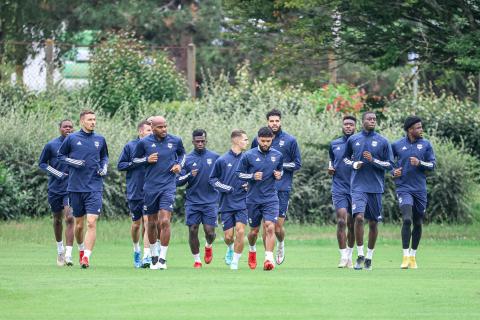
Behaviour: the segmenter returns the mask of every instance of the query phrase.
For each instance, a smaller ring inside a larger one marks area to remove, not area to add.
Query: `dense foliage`
[[[31,97],[25,100],[15,99],[15,91],[10,92],[11,96],[1,96],[3,114],[0,129],[0,199],[1,217],[5,219],[23,216],[48,215],[46,184],[47,176],[37,168],[37,162],[41,149],[46,142],[57,135],[57,121],[70,116],[78,126],[78,112],[85,107],[97,108],[97,131],[106,137],[110,153],[109,174],[105,181],[104,205],[104,216],[115,217],[126,215],[124,175],[116,170],[116,162],[123,145],[135,137],[135,122],[154,114],[161,114],[167,117],[170,132],[182,137],[187,150],[191,150],[190,137],[192,129],[205,128],[208,132],[208,147],[221,154],[229,149],[229,133],[234,128],[244,128],[252,139],[260,125],[265,125],[265,112],[275,107],[283,110],[283,129],[296,136],[299,142],[303,158],[303,167],[295,176],[294,189],[289,213],[291,220],[310,223],[327,223],[333,219],[330,190],[331,181],[326,171],[328,160],[327,150],[329,142],[340,135],[341,113],[329,112],[318,112],[318,100],[312,99],[311,94],[296,88],[280,88],[274,80],[256,81],[251,79],[247,68],[241,68],[237,74],[236,85],[231,85],[226,77],[210,80],[203,90],[204,97],[195,101],[162,103],[141,101],[134,112],[122,106],[113,116],[109,116],[90,100],[84,98],[82,92],[73,93],[59,92]],[[449,141],[447,135],[437,135],[433,129],[428,135],[437,151],[438,169],[428,177],[429,199],[427,220],[441,222],[467,222],[471,220],[470,205],[478,174],[479,160],[470,154],[462,144]],[[402,112],[385,111],[379,130],[392,141],[401,137],[403,118],[407,113],[410,100],[405,98],[404,105],[400,99],[395,107]],[[387,178],[387,190],[384,197],[384,205],[386,222],[394,222],[400,219],[391,178]],[[175,216],[181,219],[183,215],[183,189],[178,189]],[[427,127],[431,127],[432,120],[427,121]],[[457,103],[459,109],[464,107]]]

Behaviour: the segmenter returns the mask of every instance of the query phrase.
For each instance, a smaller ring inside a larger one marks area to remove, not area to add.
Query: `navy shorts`
[[[279,217],[284,218],[286,218],[289,204],[289,198],[290,192],[288,191],[278,191],[279,205]]]
[[[234,227],[239,222],[245,225],[246,225],[248,220],[248,216],[247,209],[243,209],[241,210],[231,211],[221,212],[221,219],[223,228],[223,232]]]
[[[73,210],[73,217],[81,217],[87,214],[93,214],[98,215],[101,213],[102,205],[102,191],[96,192],[69,192],[69,203]]]
[[[427,192],[420,192],[416,193],[412,192],[397,192],[397,196],[400,207],[404,205],[408,205],[412,206],[412,212],[415,216],[419,216],[423,217],[425,213],[427,206]]]
[[[382,195],[383,194],[379,193],[352,192],[352,212],[353,216],[359,213],[364,213],[364,217],[368,220],[375,221],[379,222],[379,221],[383,220],[382,213]]]
[[[53,213],[57,213],[62,212],[62,211],[66,205],[67,207],[69,204],[68,194],[62,194],[50,193],[49,191],[48,196],[48,202]]]
[[[273,201],[268,203],[258,204],[247,204],[248,216],[250,228],[251,227],[255,228],[261,225],[262,219],[266,221],[270,221],[275,223],[278,221],[279,209],[279,201]]]
[[[186,217],[186,225],[189,226],[194,225],[198,225],[201,223],[204,225],[208,225],[216,227],[217,225],[217,220],[218,216],[217,214],[218,208],[216,204],[212,205],[210,204],[208,205],[189,205],[185,207]]]
[[[347,209],[347,212],[351,213],[352,211],[352,198],[350,194],[342,193],[332,193],[332,200],[335,210],[343,209]]]
[[[169,191],[163,191],[151,193],[145,192],[144,199],[144,206],[143,208],[144,214],[149,215],[157,213],[161,210],[165,210],[171,212],[173,211],[173,207],[175,199],[175,191]]]
[[[137,221],[142,218],[143,214],[143,207],[144,203],[143,199],[138,199],[136,200],[128,200],[128,206],[130,213],[132,221]]]

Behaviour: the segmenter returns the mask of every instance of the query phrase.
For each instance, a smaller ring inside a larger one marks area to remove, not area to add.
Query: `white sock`
[[[196,262],[201,262],[200,255],[201,254],[193,254],[194,260]]]
[[[410,252],[410,256],[415,257],[416,257],[416,251],[418,250],[415,250],[411,249]]]
[[[364,247],[363,245],[361,246],[357,246],[357,255],[360,256],[364,256]]]
[[[65,255],[66,257],[70,257],[72,256],[73,246],[66,246],[66,251]]]
[[[133,243],[134,252],[136,252],[140,253],[141,250],[140,249],[139,242],[135,243]]]
[[[348,249],[339,249],[340,255],[341,255],[341,259],[348,259],[347,250]]]
[[[166,260],[167,253],[168,249],[168,246],[161,246],[160,244],[160,251],[159,258],[162,259]]]
[[[144,247],[143,256],[144,258],[147,257],[151,256],[151,249],[149,247],[147,248]]]
[[[233,258],[232,264],[238,264],[241,256],[241,253],[234,253]]]
[[[273,260],[273,252],[269,251],[266,251],[265,254],[265,259],[269,261],[273,262],[274,258]]]
[[[212,246],[212,244],[208,244],[208,242],[205,243],[205,248],[211,248]]]
[[[347,257],[349,260],[353,260],[352,259],[353,248],[351,248],[347,246],[346,251],[347,249]]]
[[[60,254],[64,253],[64,250],[63,241],[59,241],[61,242],[57,242],[57,253]]]
[[[277,246],[279,247],[277,248],[284,248],[284,241],[279,241]]]
[[[409,256],[410,254],[409,253],[409,249],[403,249],[403,256]]]
[[[256,252],[256,245],[252,245],[254,246],[249,245],[249,251],[252,252]]]
[[[153,257],[158,257],[159,255],[158,250],[157,243],[153,243],[155,244],[150,244],[150,248],[151,254]]]
[[[91,255],[92,251],[87,249],[88,250],[84,250],[84,257],[85,255],[88,259]]]
[[[78,250],[80,251],[84,251],[85,249],[84,243],[80,243],[82,244],[77,244],[78,246]]]
[[[371,249],[367,248],[367,252],[366,259],[370,259],[370,261],[373,257],[374,249]]]

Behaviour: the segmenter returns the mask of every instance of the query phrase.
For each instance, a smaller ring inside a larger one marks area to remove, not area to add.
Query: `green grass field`
[[[186,227],[175,224],[168,255],[168,271],[135,270],[132,266],[128,221],[100,221],[97,244],[88,270],[81,270],[79,266],[59,268],[55,264],[56,249],[49,219],[19,221],[0,224],[0,319],[251,319],[480,319],[480,236],[478,224],[469,226],[449,226],[429,225],[424,228],[424,236],[417,257],[419,270],[400,270],[401,252],[398,226],[383,224],[373,261],[374,271],[358,271],[336,268],[338,254],[333,225],[324,227],[291,225],[287,226],[286,262],[272,272],[265,272],[260,268],[254,271],[247,269],[245,249],[240,268],[237,272],[230,271],[223,262],[225,247],[219,234],[214,249],[214,261],[199,271],[192,268],[193,261],[188,249]],[[263,249],[258,254],[262,262]]]

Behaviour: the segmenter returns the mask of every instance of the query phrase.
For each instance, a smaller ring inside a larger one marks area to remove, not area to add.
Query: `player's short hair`
[[[355,124],[357,120],[355,116],[351,115],[348,115],[344,116],[342,121],[349,120],[351,120],[355,122]]]
[[[142,120],[144,121],[139,122],[137,126],[137,130],[144,129],[142,128],[146,125],[151,126],[151,122],[147,120]]]
[[[267,121],[271,116],[278,116],[281,120],[282,115],[280,110],[276,109],[273,109],[268,112],[267,112],[266,117]]]
[[[273,137],[274,135],[273,131],[268,127],[263,127],[259,129],[257,136],[260,137]]]
[[[89,109],[81,111],[80,115],[80,119],[84,117],[84,116],[90,114],[94,114],[95,116],[95,112],[92,110]]]
[[[419,117],[414,115],[410,116],[409,116],[405,119],[404,126],[404,130],[406,131],[415,124],[417,123],[421,123],[422,121],[423,120]]]
[[[373,111],[367,111],[363,113],[362,116],[362,120],[363,122],[368,114],[372,114],[376,115],[377,114]]]
[[[67,118],[68,119],[64,119],[59,122],[59,127],[62,127],[63,123],[66,122],[71,122],[73,126],[73,122],[72,120]]]
[[[195,129],[192,133],[192,138],[201,136],[205,136],[206,139],[207,135],[207,132],[203,129]]]
[[[234,129],[233,131],[232,129],[231,135],[231,139],[236,139],[234,138],[241,137],[244,133],[246,136],[246,132],[244,130],[240,129]]]

